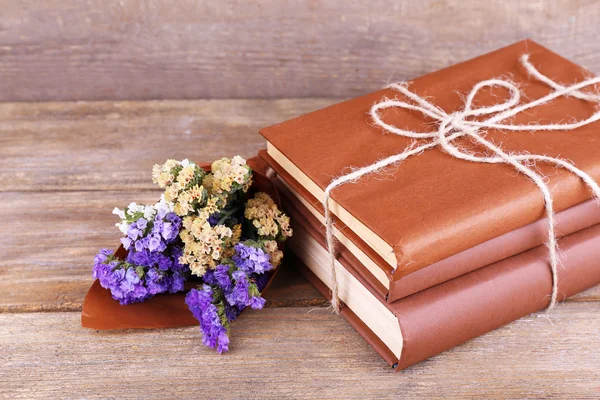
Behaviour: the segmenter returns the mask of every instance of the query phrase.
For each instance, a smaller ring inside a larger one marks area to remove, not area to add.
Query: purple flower
[[[241,243],[234,247],[235,253],[232,258],[233,264],[219,264],[212,270],[207,271],[203,276],[204,285],[200,288],[192,290],[185,299],[194,316],[199,320],[205,346],[216,348],[218,352],[226,351],[229,341],[224,324],[236,319],[242,310],[247,307],[262,309],[266,301],[260,295],[260,291],[255,281],[264,288],[269,278],[265,272],[272,269],[269,255],[259,247]]]
[[[167,208],[165,207],[159,207],[157,211],[157,213],[155,217],[155,221],[160,220],[164,220],[166,216],[169,212]]]
[[[228,350],[229,339],[227,333],[227,329],[223,324],[221,314],[225,317],[223,303],[219,303],[219,308],[213,303],[215,300],[212,288],[205,284],[198,289],[192,289],[186,296],[185,301],[193,315],[200,323],[200,327],[203,337],[203,342],[206,346],[216,349],[219,354]],[[220,307],[223,313],[218,312]]]
[[[140,266],[156,268],[162,271],[174,270],[183,271],[187,270],[187,266],[180,264],[178,259],[181,254],[180,246],[170,248],[171,254],[168,252],[157,252],[145,249],[138,251],[132,248],[129,252],[127,258],[127,262]]]
[[[112,255],[112,251],[109,249],[101,249],[98,254],[94,257],[94,263],[95,267],[96,265],[104,263],[106,261],[108,257]]]
[[[148,291],[145,287],[142,281],[133,267],[126,269],[119,268],[114,270],[108,284],[113,285],[111,291],[112,296],[122,304],[124,305],[142,301],[146,299],[148,295]]]
[[[238,270],[233,272],[232,276],[235,281],[235,285],[229,293],[225,293],[225,297],[228,303],[233,306],[244,307],[249,304],[249,295],[248,291],[249,287],[249,283],[248,278],[245,272],[241,270]]]
[[[229,340],[228,333],[226,329],[219,330],[218,339],[217,352],[220,354],[229,350],[228,346],[230,341]]]
[[[181,218],[174,213],[175,212],[170,212],[165,216],[164,220],[168,222],[162,222],[160,233],[165,240],[167,244],[171,243],[178,237],[182,222]]]
[[[234,247],[235,253],[232,258],[238,268],[250,274],[253,273],[261,274],[272,269],[273,268],[270,262],[270,257],[268,253],[257,247],[246,245],[242,243],[239,243]]]
[[[123,304],[128,304],[145,300],[150,294],[143,280],[138,273],[135,267],[130,264],[121,261],[115,258],[113,253],[103,248],[95,258],[93,273],[94,278],[98,279],[102,287],[110,290],[113,298]]]
[[[167,246],[175,242],[178,238],[180,228],[181,228],[182,219],[174,213],[161,208],[150,222],[144,218],[140,218],[129,226],[126,238],[121,239],[121,242],[127,251],[133,245],[136,251],[140,252],[145,249],[155,252],[162,252],[166,250]]]
[[[124,237],[126,238],[121,238],[120,241],[124,247],[126,249],[124,250],[129,250],[130,247],[132,243],[132,240],[128,237]]]
[[[164,220],[165,219],[169,222],[173,223],[175,225],[180,225],[181,223],[181,219],[177,214],[173,212],[170,212],[165,216]]]
[[[179,261],[180,256],[183,254],[183,247],[179,246],[171,246],[170,248],[171,256],[172,260],[173,258],[173,264],[171,267],[173,271],[188,271],[189,269],[188,265],[186,264],[181,264]]]
[[[227,318],[230,322],[234,320],[238,317],[241,312],[241,310],[236,307],[234,307],[225,302],[225,314]]]
[[[225,264],[220,264],[215,268],[214,273],[214,277],[217,283],[221,289],[225,292],[231,291],[232,286],[232,282],[230,276],[229,277],[230,266]]]
[[[113,265],[106,262],[108,257],[112,256],[112,251],[107,249],[103,249],[95,256],[94,263],[93,272],[93,276],[95,279],[99,279],[102,286],[105,287],[108,285],[112,275],[113,269]]]
[[[229,275],[230,266],[225,264],[220,264],[213,270],[209,270],[204,274],[202,278],[205,283],[218,288],[225,292],[229,292],[232,287],[232,283],[231,279]]]
[[[146,229],[148,222],[146,219],[142,218],[139,218],[135,224],[140,231],[144,231]]]
[[[216,286],[217,285],[217,281],[214,274],[214,270],[209,270],[205,272],[205,273],[202,277],[203,282],[207,284],[212,286]]]
[[[170,286],[169,284],[168,290],[170,293],[174,293],[179,292],[184,290],[184,285],[186,278],[184,275],[179,272],[175,272],[171,277],[170,282]]]
[[[150,238],[148,244],[148,248],[151,252],[160,251],[162,250],[159,250],[161,246],[160,246],[162,242],[161,243],[161,239],[155,236]]]
[[[169,287],[169,278],[165,273],[151,267],[146,275],[146,284],[149,293],[153,295],[164,292],[168,291]]]
[[[259,296],[252,296],[250,300],[250,307],[254,309],[262,309],[264,306],[266,302],[267,301],[263,298]]]
[[[214,227],[218,223],[219,219],[219,213],[213,213],[208,219],[209,224]]]
[[[127,236],[131,239],[135,241],[136,240],[141,236],[143,232],[139,229],[137,228],[136,224],[131,224],[133,225],[130,225],[127,231]]]
[[[100,251],[94,260],[93,276],[99,280],[102,287],[110,290],[113,298],[123,304],[128,304],[143,301],[157,294],[166,292],[175,293],[183,290],[185,281],[189,272],[188,266],[180,264],[178,260],[182,252],[181,244],[174,244],[162,251],[152,251],[142,245],[147,238],[143,238],[135,243],[140,243],[141,250],[131,247],[125,261],[117,260],[110,250],[104,249]]]

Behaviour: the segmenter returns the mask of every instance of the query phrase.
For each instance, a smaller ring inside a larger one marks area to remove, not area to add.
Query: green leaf
[[[259,291],[257,286],[255,283],[251,282],[249,286],[248,292],[250,296],[255,297],[259,297],[260,295],[260,291]]]
[[[135,266],[136,272],[140,278],[143,278],[145,274],[145,270],[143,266]]]

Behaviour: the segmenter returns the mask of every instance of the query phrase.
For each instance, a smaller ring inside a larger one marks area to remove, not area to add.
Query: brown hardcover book
[[[545,308],[549,303],[552,279],[545,257],[547,248],[540,246],[443,283],[400,300],[390,303],[357,272],[361,267],[360,262],[344,247],[340,246],[336,266],[340,298],[343,303],[341,314],[389,364],[400,370],[536,311]],[[559,270],[559,301],[600,283],[600,224],[563,237],[561,259],[564,267]],[[288,245],[301,262],[296,265],[306,277],[326,298],[330,299],[331,276],[323,231],[318,229],[310,222],[313,216],[304,215],[289,202],[284,201],[285,207],[292,219],[295,232]]]
[[[546,220],[545,218],[492,239],[412,273],[394,280],[393,269],[384,261],[355,233],[338,220],[336,224],[336,237],[350,257],[357,260],[358,267],[354,268],[354,272],[361,275],[368,284],[389,302],[392,302],[475,270],[540,245],[546,238]],[[284,203],[290,203],[302,213],[298,216],[304,219],[320,230],[324,221],[322,205],[264,150],[258,153],[272,169],[266,171],[284,198]],[[567,235],[600,223],[600,206],[596,200],[591,199],[556,214],[557,222],[556,226],[559,236]]]
[[[473,163],[453,158],[436,147],[406,160],[386,173],[361,178],[358,182],[341,186],[333,191],[330,207],[337,219],[338,239],[347,247],[358,247],[369,261],[360,260],[388,292],[390,302],[436,282],[441,282],[542,244],[546,241],[543,198],[536,185],[507,166]],[[372,105],[386,97],[396,97],[394,90],[386,89],[351,100],[263,129],[269,157],[289,175],[286,185],[295,180],[299,197],[319,211],[324,188],[347,168],[369,165],[377,160],[400,152],[410,144],[410,139],[384,133],[369,122],[368,111]],[[530,80],[519,62],[520,56],[527,53],[535,66],[558,82],[571,83],[585,79],[589,72],[531,41],[524,41],[469,61],[418,78],[411,82],[410,89],[450,113],[459,109],[465,103],[460,94],[468,93],[477,82],[499,76],[511,76],[528,98],[537,99],[550,91],[545,84]],[[572,131],[511,132],[489,131],[487,137],[509,151],[559,156],[571,161],[598,181],[600,177],[600,142],[597,138],[600,124],[594,123]],[[596,223],[599,213],[593,202],[585,202],[592,196],[579,178],[551,166],[539,165],[539,169],[549,180],[563,235]],[[562,97],[516,117],[514,123],[557,122],[566,119],[585,119],[594,112],[594,106],[572,97]],[[429,122],[420,114],[402,110],[393,110],[382,114],[387,123],[417,131],[427,131]],[[479,105],[495,104],[502,93],[490,91],[478,94],[476,101]],[[463,256],[479,252],[477,256],[466,262]],[[440,268],[452,258],[454,267]],[[411,274],[415,283],[401,283]],[[341,240],[339,232],[346,233],[347,241]]]

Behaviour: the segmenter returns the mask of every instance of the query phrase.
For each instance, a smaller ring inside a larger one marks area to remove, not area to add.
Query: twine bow
[[[552,275],[552,291],[548,311],[556,305],[558,293],[558,282],[557,269],[560,264],[555,226],[555,220],[552,196],[543,176],[533,168],[533,163],[540,162],[552,164],[565,169],[582,179],[591,190],[596,199],[600,199],[600,188],[593,178],[566,160],[543,155],[520,153],[508,153],[484,137],[488,129],[494,129],[512,131],[560,131],[573,130],[600,120],[600,111],[596,112],[589,118],[571,123],[542,125],[538,124],[515,125],[502,122],[507,119],[563,96],[569,96],[595,103],[600,103],[600,95],[581,92],[581,89],[600,83],[600,76],[569,86],[562,86],[541,73],[530,63],[528,55],[523,55],[519,60],[530,76],[554,89],[550,94],[536,100],[519,105],[522,93],[514,83],[500,79],[492,79],[479,82],[473,88],[467,97],[463,109],[450,114],[409,90],[407,83],[397,83],[389,86],[408,98],[412,103],[396,99],[386,99],[372,106],[370,114],[375,124],[390,133],[414,139],[431,139],[423,144],[417,141],[400,153],[393,155],[334,179],[325,189],[323,202],[326,222],[326,240],[331,263],[332,291],[332,306],[337,313],[341,307],[338,295],[338,285],[335,267],[335,253],[332,216],[329,205],[332,190],[346,183],[353,182],[366,175],[375,173],[390,165],[395,164],[429,149],[439,146],[446,152],[456,158],[472,162],[496,164],[509,164],[536,184],[543,196],[547,221],[549,261]],[[379,114],[381,110],[395,107],[419,112],[435,121],[438,127],[436,131],[428,132],[419,132],[401,129],[382,120]],[[498,87],[507,89],[511,95],[506,101],[486,107],[474,107],[473,102],[480,89]],[[490,156],[475,154],[453,142],[460,137],[466,137],[489,150]],[[481,121],[472,118],[489,116]]]

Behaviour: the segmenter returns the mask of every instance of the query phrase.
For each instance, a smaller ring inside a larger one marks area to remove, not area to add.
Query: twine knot
[[[421,141],[414,143],[401,152],[333,179],[324,192],[323,204],[325,213],[326,239],[331,264],[332,290],[332,307],[338,313],[341,307],[336,276],[333,225],[329,204],[332,190],[346,183],[355,182],[363,176],[377,172],[390,165],[395,164],[429,149],[439,146],[447,153],[456,158],[472,162],[496,164],[508,164],[531,180],[539,188],[544,200],[547,223],[549,262],[552,275],[552,291],[548,311],[556,305],[558,293],[558,278],[557,269],[560,264],[555,226],[555,220],[552,196],[543,176],[530,165],[536,162],[545,162],[565,169],[582,179],[591,190],[596,199],[600,199],[600,188],[593,178],[567,161],[556,157],[524,153],[508,153],[484,137],[488,130],[493,129],[512,131],[544,131],[573,130],[600,120],[600,112],[596,112],[587,119],[565,124],[527,124],[523,125],[502,123],[506,120],[524,111],[540,106],[562,96],[570,96],[593,103],[600,103],[600,95],[581,92],[583,88],[600,83],[600,76],[569,86],[562,86],[539,72],[529,61],[529,55],[523,55],[519,60],[530,76],[554,89],[551,93],[536,100],[519,105],[521,98],[521,92],[515,83],[501,79],[490,79],[477,83],[465,99],[464,107],[459,111],[448,113],[425,99],[410,91],[407,83],[395,83],[389,86],[410,100],[385,99],[371,107],[370,115],[376,125],[380,127],[386,132]],[[437,122],[437,130],[425,132],[406,130],[384,122],[378,113],[382,110],[395,107],[419,112]],[[509,93],[509,97],[504,101],[488,106],[474,107],[473,102],[479,91],[496,87],[505,88]],[[456,143],[456,139],[465,137],[487,149],[490,155],[474,153]],[[431,139],[421,144],[422,139]]]

